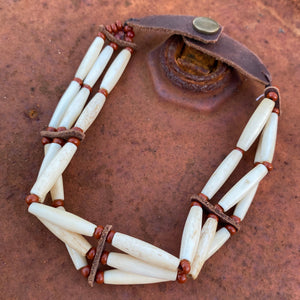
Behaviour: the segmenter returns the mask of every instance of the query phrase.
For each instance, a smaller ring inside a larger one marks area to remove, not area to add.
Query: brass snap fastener
[[[193,26],[195,30],[201,33],[208,34],[213,34],[217,32],[219,30],[220,26],[217,22],[210,18],[206,17],[196,17],[193,21]]]

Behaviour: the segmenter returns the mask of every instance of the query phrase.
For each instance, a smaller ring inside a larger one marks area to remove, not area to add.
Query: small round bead
[[[187,281],[187,277],[186,274],[185,274],[182,272],[178,271],[177,276],[177,282],[183,284],[181,283],[185,283]]]
[[[124,32],[134,31],[133,30],[133,28],[131,26],[125,25],[124,28]]]
[[[60,199],[55,199],[57,200],[52,201],[52,206],[57,208],[58,207],[62,206],[63,208],[64,204],[64,200]]]
[[[265,160],[262,164],[269,170],[267,171],[272,171],[273,169],[273,165],[270,163],[266,161]]]
[[[132,38],[132,40],[135,36],[134,32],[132,31],[128,31],[127,33],[126,31],[126,36]]]
[[[94,232],[93,236],[97,239],[99,239],[103,231],[104,227],[102,226],[97,226]]]
[[[79,127],[73,127],[72,129],[76,131],[78,131],[82,133],[85,132]]]
[[[58,127],[57,130],[59,132],[67,130],[66,129],[66,127]]]
[[[87,252],[86,257],[90,260],[94,259],[94,258],[96,254],[96,248],[95,247],[91,247],[93,248],[89,248],[91,249]]]
[[[278,99],[278,94],[276,92],[272,91],[271,91],[265,96],[268,98],[274,101],[277,101]]]
[[[85,277],[87,278],[89,276],[91,268],[88,264],[87,266],[82,267],[80,270],[81,274]]]
[[[133,41],[133,39],[129,37],[125,36],[125,41],[132,43]]]
[[[108,32],[111,33],[113,32],[111,26],[110,25],[106,25],[105,27]]]
[[[119,20],[118,19],[115,23],[117,27],[117,28],[119,31],[123,29],[123,26],[121,21]]]
[[[134,53],[134,52],[133,48],[129,47],[124,48],[127,50],[132,54]]]
[[[210,213],[210,215],[209,213],[207,217],[210,218],[212,218],[216,220],[217,221],[219,221],[218,215],[217,217],[215,214]]]
[[[76,77],[72,80],[76,82],[80,85],[81,87],[83,83],[83,80],[77,77]]]
[[[230,235],[234,235],[236,233],[236,229],[231,225],[230,226],[229,224],[224,227],[229,231]]]
[[[83,86],[81,87],[88,89],[91,94],[92,91],[92,87],[91,86],[87,84],[83,84]]]
[[[272,111],[272,112],[277,114],[278,116],[280,114],[280,110],[279,109],[275,107]]]
[[[98,271],[96,274],[95,281],[99,284],[103,284],[104,282],[104,272],[102,271]]]
[[[112,243],[113,238],[115,233],[115,231],[111,230],[110,231],[107,236],[106,240],[108,243]]]
[[[79,139],[75,137],[72,137],[68,139],[68,142],[72,143],[78,147],[80,144],[80,140]]]
[[[113,23],[109,26],[111,26],[113,32],[116,33],[118,32],[118,29],[115,23]]]
[[[39,202],[39,198],[38,196],[34,194],[29,194],[31,195],[26,196],[25,200],[28,206],[29,206],[34,202]]]
[[[180,266],[184,274],[189,274],[190,270],[191,270],[191,266],[189,261],[185,259],[184,259],[180,261]]]
[[[232,215],[231,217],[235,222],[239,224],[241,221],[241,220],[238,216]]]
[[[59,138],[54,138],[53,141],[53,143],[56,143],[60,145],[61,147],[64,146],[65,142],[63,139]]]
[[[234,150],[237,150],[241,152],[243,156],[245,152],[245,151],[239,147],[235,147]]]
[[[106,40],[106,37],[104,33],[100,32],[96,35],[98,36],[104,40]]]
[[[108,96],[108,91],[106,89],[102,88],[101,89],[100,88],[98,92],[101,93],[106,97]]]
[[[118,48],[118,45],[116,43],[112,42],[108,45],[111,46],[114,50],[115,52]]]
[[[107,263],[107,261],[109,253],[108,251],[103,251],[103,253],[102,253],[100,261],[102,265],[106,265]]]
[[[214,207],[221,212],[224,212],[224,209],[222,208],[223,207],[218,204],[217,203]]]
[[[202,198],[204,200],[208,201],[209,199],[205,194],[201,193],[199,193],[198,196]]]
[[[202,207],[202,205],[197,201],[191,201],[191,206],[190,204],[191,208],[193,206],[197,206]]]
[[[41,141],[43,145],[44,145],[48,144],[52,142],[52,139],[51,139],[47,137],[42,137]]]
[[[47,127],[46,131],[55,132],[57,131],[57,129],[53,127]]]

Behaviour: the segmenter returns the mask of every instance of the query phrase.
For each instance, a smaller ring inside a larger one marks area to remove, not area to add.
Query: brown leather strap
[[[85,135],[84,133],[77,130],[71,129],[67,130],[65,130],[57,132],[45,131],[41,131],[40,133],[42,137],[47,137],[52,139],[56,138],[60,138],[64,140],[67,140],[72,137],[76,137],[77,138],[81,141],[84,139]]]

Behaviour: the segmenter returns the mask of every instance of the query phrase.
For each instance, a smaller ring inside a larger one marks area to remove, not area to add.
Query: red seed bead
[[[47,127],[46,131],[55,132],[57,131],[57,129],[53,127]]]
[[[96,254],[96,249],[97,248],[94,247],[90,248],[90,249],[87,253],[86,255],[87,259],[92,260],[93,260]]]
[[[102,271],[98,271],[96,274],[95,281],[99,284],[103,284],[104,282],[104,272]]]
[[[87,266],[82,267],[80,270],[82,275],[87,278],[89,276],[91,268],[88,264]]]
[[[133,48],[129,47],[124,48],[127,50],[132,54],[134,53],[134,52]]]
[[[118,19],[115,23],[117,27],[117,28],[120,32],[123,28],[122,22],[119,20]]]
[[[180,261],[180,266],[184,274],[189,274],[190,270],[191,270],[191,266],[189,261],[185,259],[184,259]]]
[[[225,227],[229,232],[232,236],[233,235],[236,233],[236,229],[231,225],[227,224],[229,225],[226,225]]]
[[[129,37],[125,36],[125,41],[132,43],[133,41],[133,39]]]
[[[178,271],[177,276],[177,282],[182,284],[186,282],[187,280],[187,278],[186,274],[185,274],[182,272]]]
[[[131,26],[125,25],[124,28],[124,32],[134,31],[133,30],[133,28]]]
[[[100,32],[96,35],[98,36],[104,40],[106,40],[106,37],[104,33]]]
[[[65,142],[63,139],[59,138],[54,138],[53,141],[53,143],[56,143],[60,145],[61,147],[64,146]]]
[[[51,139],[47,137],[42,137],[41,141],[43,145],[44,145],[48,144],[52,142],[52,139]]]
[[[134,32],[132,31],[128,31],[126,34],[126,36],[132,38],[132,40],[135,36]]]
[[[101,89],[100,88],[98,92],[101,93],[106,97],[108,96],[108,91],[106,89],[102,88]]]
[[[209,199],[205,194],[201,193],[199,193],[198,196],[202,198],[204,200],[208,201]]]
[[[280,114],[280,110],[279,109],[275,107],[272,111],[272,112],[277,114],[278,116]]]
[[[273,165],[270,163],[266,161],[265,160],[262,164],[269,170],[267,171],[272,171],[273,169]]]
[[[224,209],[218,204],[217,203],[214,207],[221,212],[224,212]]]
[[[81,128],[77,127],[73,127],[72,129],[76,131],[78,131],[82,133],[84,132]]]
[[[114,50],[115,52],[118,48],[118,45],[116,43],[112,42],[108,45],[111,46]]]
[[[25,200],[28,206],[29,206],[34,202],[39,202],[39,198],[38,196],[34,194],[29,194],[31,195],[26,196]]]
[[[107,263],[107,261],[109,253],[108,251],[103,251],[103,253],[102,253],[100,261],[102,265],[106,265]]]
[[[113,32],[111,26],[110,25],[106,25],[105,27],[108,32],[111,33]]]
[[[93,236],[97,239],[99,239],[103,231],[104,227],[102,226],[97,226],[94,232]]]
[[[63,208],[64,206],[64,200],[60,199],[55,199],[57,200],[52,201],[52,206],[57,208],[58,207],[62,206]]]
[[[59,132],[67,130],[66,129],[66,127],[58,127],[57,130]]]
[[[77,77],[76,77],[72,80],[76,82],[80,85],[81,87],[83,83],[83,80]]]
[[[234,150],[237,150],[241,152],[243,156],[245,152],[245,151],[239,147],[235,147]]]
[[[267,93],[266,97],[274,101],[274,102],[278,100],[278,94],[276,92],[272,91],[271,91]]]
[[[197,201],[191,201],[191,206],[190,204],[191,208],[193,206],[197,206],[202,207],[201,203],[200,203]]]
[[[106,240],[108,243],[112,243],[112,242],[114,235],[116,232],[112,230],[111,229],[107,236]]]
[[[75,137],[72,137],[68,139],[68,142],[72,143],[78,147],[80,144],[80,140],[79,139]]]
[[[241,220],[238,216],[232,215],[231,217],[238,225],[241,221]]]
[[[111,26],[113,32],[116,33],[118,32],[118,29],[115,23],[113,23],[109,26]]]
[[[207,217],[210,218],[212,218],[216,220],[217,221],[219,221],[218,215],[217,217],[215,214],[210,213],[210,215],[209,213]]]
[[[83,86],[81,87],[88,89],[91,94],[92,91],[92,87],[91,86],[87,84],[83,84]]]

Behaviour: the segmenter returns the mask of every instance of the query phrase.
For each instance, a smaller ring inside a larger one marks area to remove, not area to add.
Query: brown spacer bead
[[[92,91],[92,87],[91,86],[87,84],[83,84],[83,86],[81,87],[88,89],[91,94]]]
[[[114,235],[116,232],[112,230],[111,229],[107,236],[106,240],[108,243],[112,243],[112,242]]]
[[[86,255],[87,259],[92,260],[93,260],[96,254],[96,249],[97,248],[94,247],[90,248],[90,249],[87,253]]]
[[[95,281],[99,284],[103,284],[104,282],[104,272],[102,271],[98,271],[96,274]]]
[[[41,141],[43,145],[44,145],[48,144],[52,142],[52,139],[51,139],[47,137],[42,137]]]
[[[108,251],[103,251],[102,255],[101,256],[100,261],[102,265],[106,265],[107,263],[107,261],[109,253]]]
[[[99,89],[98,93],[102,93],[106,98],[108,95],[108,91],[106,89],[102,88],[100,89]]]
[[[76,131],[78,131],[84,133],[84,131],[79,127],[73,127],[72,129]]]
[[[275,107],[272,111],[272,112],[277,114],[278,116],[280,114],[280,110],[279,109]]]
[[[108,45],[110,46],[115,50],[113,51],[117,51],[118,47],[118,45],[116,43],[112,42]]]
[[[58,207],[62,206],[63,208],[64,206],[64,200],[60,199],[55,199],[57,200],[52,201],[52,206],[57,208]]]
[[[134,52],[134,50],[130,47],[127,47],[124,49],[128,50],[132,55]]]
[[[121,21],[119,20],[118,19],[115,23],[117,27],[117,28],[120,32],[123,28],[123,25]]]
[[[229,225],[226,225],[225,227],[229,232],[232,236],[233,235],[236,233],[236,229],[231,225],[227,224]]]
[[[106,25],[105,28],[109,33],[112,33],[113,32],[111,26],[110,25]]]
[[[116,33],[118,32],[118,29],[115,23],[113,23],[109,26],[111,26],[113,32]]]
[[[129,37],[125,36],[125,41],[130,42],[132,43],[133,41],[133,39]]]
[[[273,165],[270,163],[266,161],[262,162],[257,162],[253,165],[256,166],[260,164],[262,164],[269,170],[267,171],[272,171],[273,169]]]
[[[87,278],[89,276],[91,268],[88,264],[87,266],[82,267],[80,270],[81,274],[85,277]]]
[[[234,150],[237,150],[241,152],[242,154],[243,156],[245,152],[245,150],[244,150],[239,147],[235,147]]]
[[[217,215],[210,213],[210,215],[209,213],[207,217],[210,218],[212,218],[216,220],[217,221],[219,221],[219,217]]]
[[[58,127],[57,130],[59,132],[67,130],[66,129],[66,127]]]
[[[100,32],[96,35],[99,37],[103,39],[104,40],[106,40],[106,37],[104,33]]]
[[[125,25],[124,28],[124,32],[134,31],[133,30],[133,28],[131,26]]]
[[[232,215],[231,217],[235,222],[239,224],[241,221],[241,220],[238,216]]]
[[[53,141],[53,143],[57,143],[58,144],[62,147],[64,146],[65,142],[63,139],[59,138],[54,138]]]
[[[55,132],[57,131],[57,129],[53,127],[47,127],[46,131]]]
[[[182,284],[183,282],[184,284],[187,280],[187,278],[186,274],[182,273],[184,272],[178,271],[177,276],[177,282]]]
[[[97,226],[94,232],[93,236],[97,239],[99,239],[103,231],[104,227],[102,226]]]
[[[184,274],[189,274],[190,270],[191,270],[191,266],[189,261],[185,259],[184,259],[180,261],[180,266]]]
[[[83,83],[83,80],[77,77],[74,77],[73,81],[77,82],[81,87]]]
[[[209,199],[205,194],[201,193],[199,193],[198,196],[202,198],[204,200],[209,201]]]
[[[39,198],[38,196],[34,194],[29,194],[31,195],[26,196],[25,200],[28,206],[29,206],[34,202],[39,202]]]
[[[201,203],[198,203],[200,202],[193,200],[195,201],[191,201],[191,206],[190,204],[191,208],[193,206],[197,206],[202,207]]]
[[[72,137],[68,139],[68,142],[72,143],[78,147],[80,144],[80,140],[79,139],[75,137]]]
[[[218,204],[217,203],[214,207],[218,210],[223,213],[224,211],[224,209]]]
[[[132,31],[128,31],[126,34],[126,36],[132,38],[132,40],[135,36],[134,32]]]
[[[278,94],[276,92],[272,91],[271,91],[265,96],[268,98],[274,101],[274,102],[278,100]]]

